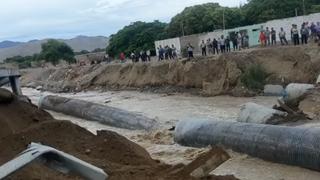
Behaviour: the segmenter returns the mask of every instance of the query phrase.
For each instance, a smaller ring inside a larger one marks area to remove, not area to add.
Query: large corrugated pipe
[[[67,98],[56,96],[47,96],[40,99],[39,104],[40,108],[54,111],[81,118],[93,121],[97,121],[103,124],[109,125],[115,127],[123,128],[133,130],[150,130],[156,128],[157,124],[156,120],[148,118],[142,115],[130,112],[120,109],[108,106],[98,104],[81,100]]]
[[[320,171],[320,128],[291,127],[245,123],[221,121],[203,120],[188,120],[179,122],[175,131],[175,142],[185,146],[200,147],[205,147],[209,145],[215,145],[227,148],[256,157],[278,163],[282,163],[290,165],[294,165]]]

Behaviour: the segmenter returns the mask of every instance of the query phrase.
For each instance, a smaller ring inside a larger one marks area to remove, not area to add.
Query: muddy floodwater
[[[115,107],[142,114],[148,117],[156,119],[161,125],[160,129],[154,132],[134,131],[116,128],[111,127],[94,122],[68,116],[58,113],[50,112],[56,119],[65,120],[69,120],[89,130],[94,133],[98,130],[111,130],[117,132],[122,135],[146,148],[154,159],[158,159],[169,164],[187,163],[194,159],[202,152],[208,149],[199,149],[179,146],[173,142],[173,133],[168,130],[180,120],[193,118],[195,121],[202,118],[230,121],[234,121],[239,112],[241,104],[249,102],[253,102],[270,107],[276,103],[276,97],[237,98],[227,96],[209,97],[201,97],[189,95],[184,95],[152,94],[133,91],[88,92],[83,92],[75,94],[71,93],[65,93],[57,94],[46,92],[42,92],[32,89],[24,88],[23,93],[29,97],[36,105],[42,96],[49,95],[57,95],[65,97],[74,98],[102,104]],[[229,151],[232,158],[217,169],[213,173],[219,175],[233,174],[238,178],[244,180],[318,180],[320,179],[320,173],[302,168],[268,162],[245,155],[236,153]]]

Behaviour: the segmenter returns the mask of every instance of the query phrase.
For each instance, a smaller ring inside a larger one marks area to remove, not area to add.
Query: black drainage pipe
[[[320,128],[291,127],[245,123],[207,120],[190,120],[178,122],[175,132],[175,142],[185,146],[198,147],[205,147],[209,145],[221,146],[227,148],[256,157],[278,163],[293,165],[315,170],[320,171]]]
[[[103,124],[109,125],[115,127],[133,130],[150,130],[157,127],[157,123],[155,119],[151,119],[142,115],[120,109],[108,106],[85,101],[81,100],[67,98],[56,96],[47,96],[40,99],[39,106],[40,108],[54,111],[81,118],[93,121],[97,121]]]

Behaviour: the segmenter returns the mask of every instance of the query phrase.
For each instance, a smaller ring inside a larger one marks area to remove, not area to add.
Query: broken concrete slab
[[[253,103],[248,103],[243,105],[242,104],[239,116],[237,119],[238,122],[252,123],[259,124],[278,124],[284,120],[284,119],[288,114],[288,113],[280,111],[270,108],[260,105]]]

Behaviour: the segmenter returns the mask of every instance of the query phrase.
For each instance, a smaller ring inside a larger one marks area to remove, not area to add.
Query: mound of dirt
[[[306,54],[316,52],[311,50],[307,50],[303,47],[280,47],[278,48],[269,48],[238,52],[222,55],[218,57],[197,58],[191,61],[187,60],[155,63],[117,64],[101,65],[81,67],[72,67],[52,69],[43,69],[43,76],[38,69],[35,73],[31,70],[25,72],[21,82],[25,86],[43,86],[45,90],[57,92],[66,92],[100,88],[115,89],[140,89],[144,90],[167,87],[174,87],[180,92],[182,87],[186,91],[189,89],[197,89],[198,93],[210,96],[224,94],[229,94],[239,96],[251,93],[244,88],[240,81],[240,77],[251,64],[260,64],[266,69],[269,76],[266,83],[275,84],[283,84],[283,80],[287,83],[293,82],[302,83],[309,83],[314,81],[317,75],[318,66],[313,65],[319,60],[314,60],[318,56]]]
[[[316,87],[316,88],[311,90],[305,95],[304,99],[300,102],[299,106],[299,110],[300,109],[310,117],[311,119],[316,120],[320,120],[320,87]]]
[[[45,121],[50,121],[54,118],[48,113],[44,111],[40,110],[35,106],[23,101],[19,101],[17,97],[14,97],[12,93],[4,89],[0,89],[0,138],[13,134],[27,128],[32,125],[38,124]]]
[[[41,143],[55,148],[70,154],[105,170],[108,174],[111,180],[148,180],[163,179],[178,180],[182,179],[191,180],[196,179],[180,170],[184,168],[184,165],[172,166],[163,164],[159,161],[153,160],[145,149],[121,136],[116,133],[108,131],[100,131],[95,135],[84,129],[68,121],[59,121],[55,120],[47,113],[38,109],[37,107],[29,103],[19,101],[18,98],[9,93],[12,98],[10,102],[0,103],[0,165],[12,159],[21,152],[26,149],[28,144],[32,142]],[[10,177],[9,179],[50,179],[54,180],[71,179],[80,179],[82,178],[70,175],[64,175],[48,168],[37,163],[32,163]],[[231,180],[236,179],[232,176],[222,177],[211,176],[206,179],[221,180]],[[7,98],[8,92],[0,89],[0,100],[2,95]]]

